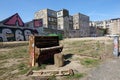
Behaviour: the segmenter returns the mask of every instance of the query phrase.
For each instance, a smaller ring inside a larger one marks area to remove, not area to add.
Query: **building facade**
[[[109,28],[111,21],[109,20],[105,20],[103,21],[90,21],[90,26],[92,26],[102,28],[104,29]]]
[[[109,30],[108,28],[109,31],[109,34],[116,34],[120,35],[120,18],[115,18],[117,19],[111,19],[110,22],[111,22],[109,26]]]
[[[79,37],[85,37],[90,36],[89,20],[89,16],[79,13],[74,15],[73,16],[69,15],[69,11],[67,9],[63,9],[58,11],[56,11],[49,9],[45,9],[41,10],[35,13],[35,19],[43,19],[43,27],[46,28],[52,29],[61,30],[64,32],[64,37],[68,37],[71,36],[71,33],[77,32],[75,38],[76,36]],[[80,33],[79,35],[77,34]],[[76,30],[78,31],[75,31]]]
[[[95,28],[107,29],[107,34],[111,35],[114,34],[119,34],[120,36],[120,18],[116,18],[114,19],[107,20],[101,21],[94,21],[90,22],[90,26],[97,27]]]
[[[78,37],[86,37],[90,35],[89,21],[89,16],[79,13],[74,15],[73,16],[73,29],[78,30],[80,30],[80,36]]]
[[[37,12],[36,12],[34,17],[36,18],[34,19],[43,19],[43,26],[44,28],[57,29],[57,12],[53,10],[49,9],[45,9],[41,10]]]
[[[68,37],[69,35],[69,29],[70,23],[69,19],[70,21],[69,16],[69,11],[65,9],[64,9],[57,11],[57,24],[58,30],[63,30],[64,32],[64,37]]]
[[[69,30],[73,30],[73,16],[69,15]]]
[[[43,20],[41,19],[35,19],[33,20],[25,23],[25,25],[28,29],[29,28],[33,29],[37,34],[38,35],[44,35],[43,26]]]

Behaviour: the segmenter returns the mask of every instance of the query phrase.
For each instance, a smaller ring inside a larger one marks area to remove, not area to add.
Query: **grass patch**
[[[8,58],[9,57],[5,54],[1,54],[0,56],[0,60],[4,60]]]
[[[49,80],[57,80],[55,75],[51,76],[50,75]]]
[[[32,70],[36,70],[45,69],[46,68],[46,64],[41,64],[41,66],[36,66],[32,67]]]
[[[41,69],[45,69],[46,68],[46,64],[42,64],[40,67]]]
[[[29,69],[25,63],[21,63],[17,65],[17,69],[19,70],[18,74],[24,74],[28,72],[29,70]]]
[[[73,79],[71,80],[75,79],[79,79],[85,76],[85,73],[75,73],[77,74],[67,76],[64,78],[69,79]]]
[[[7,52],[5,52],[1,53],[0,58],[0,60],[3,60],[13,58],[17,58],[15,59],[21,58],[25,58],[23,57],[28,58],[29,57],[28,50],[29,49],[25,46],[22,46],[14,48],[13,49]]]
[[[8,62],[7,60],[0,62],[0,67],[4,66],[5,63],[9,63]]]
[[[93,67],[99,64],[100,60],[96,59],[89,58],[85,58],[80,60],[81,64],[87,67]]]
[[[15,42],[17,41],[13,42],[0,42],[0,48],[14,48],[20,46],[27,46],[28,45],[28,41],[20,42]]]
[[[27,67],[24,63],[22,63],[18,65],[18,69],[21,70],[22,70]]]
[[[29,58],[28,49],[28,42],[23,43],[19,43],[15,42],[17,43],[0,43],[0,48],[6,49],[6,51],[1,51],[0,58],[0,62],[1,60],[0,65],[1,63],[0,71],[0,75],[4,75],[6,76],[1,76],[0,80],[4,80],[8,79],[8,80],[13,80],[18,76],[20,76],[28,72],[30,68],[29,68],[27,63]],[[104,42],[104,40],[95,41],[91,40],[75,40],[71,41],[69,40],[65,41],[67,40],[62,40],[61,42],[64,46],[62,53],[67,54],[76,54],[80,55],[79,54],[84,56],[97,57],[97,58],[102,54],[106,53],[107,55],[108,56],[112,54],[113,46],[112,42],[113,42],[112,40]],[[96,59],[92,58],[88,59],[90,58],[86,58],[84,59],[80,59],[81,64],[87,66],[87,67],[96,66],[100,61]],[[17,63],[16,63],[11,66],[3,68],[4,64],[5,63],[9,63],[5,61],[5,59],[9,60],[10,59],[14,59],[12,58],[20,60],[16,62],[19,62]],[[74,75],[68,76],[65,77],[69,78],[66,80],[70,80],[69,79],[72,78],[71,80],[77,80],[73,78],[78,78],[84,77],[84,73],[79,73]],[[33,67],[32,70],[36,70],[45,69],[46,65],[43,64],[39,67]],[[53,80],[54,80],[54,76],[50,79]],[[13,72],[15,73],[13,74],[9,74],[12,72]],[[11,76],[11,78],[9,79],[9,76]],[[70,57],[66,58],[69,59],[70,59]],[[13,71],[17,71],[15,72]],[[7,50],[8,49],[10,50]]]
[[[26,69],[20,70],[18,74],[22,74],[20,75],[26,74],[29,70],[29,68],[24,68]]]
[[[75,40],[71,41],[65,41],[65,40],[62,42],[60,43],[64,45],[64,47],[62,53],[67,54],[71,53],[72,54],[80,54],[82,56],[86,56],[95,58],[99,58],[101,55],[106,54],[110,56],[111,56],[112,52],[113,48],[112,50],[113,46],[113,45],[112,41],[106,41],[106,42],[103,40],[93,40],[95,41],[88,40],[84,40],[78,41],[80,40],[74,41]]]
[[[0,68],[0,73],[1,77],[5,72],[6,74],[6,70],[7,72],[8,68]]]
[[[40,70],[41,68],[37,66],[34,66],[30,69],[35,70]]]

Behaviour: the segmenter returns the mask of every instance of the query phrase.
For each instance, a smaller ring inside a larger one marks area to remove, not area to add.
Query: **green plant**
[[[25,69],[19,71],[19,74],[26,74],[29,70],[29,68],[25,68]]]
[[[48,34],[48,36],[58,36],[59,40],[63,40],[63,35],[61,34]]]
[[[36,66],[32,67],[32,70],[36,70],[45,69],[46,68],[46,64],[42,64],[41,66]]]
[[[84,77],[85,73],[75,73],[77,74],[67,76],[64,78],[69,79],[79,79],[83,77]]]
[[[4,60],[8,58],[9,57],[5,54],[2,54],[1,52],[0,56],[0,60]]]
[[[97,65],[97,63],[98,65],[100,61],[97,59],[87,58],[82,59],[80,60],[81,64],[86,66],[87,67],[92,67]]]
[[[17,67],[19,71],[19,74],[23,74],[27,73],[29,69],[25,63],[20,63],[20,65],[19,63]]]
[[[41,68],[37,66],[35,66],[31,68],[33,69],[31,70],[40,70]]]
[[[0,74],[1,76],[6,73],[6,71],[9,69],[7,68],[0,68]]]
[[[23,63],[22,63],[18,65],[18,69],[20,70],[24,70],[22,69],[26,68],[26,65]]]
[[[49,80],[57,80],[55,76],[55,75],[51,76],[50,75]]]
[[[41,69],[45,69],[46,68],[46,64],[42,64],[40,67]]]

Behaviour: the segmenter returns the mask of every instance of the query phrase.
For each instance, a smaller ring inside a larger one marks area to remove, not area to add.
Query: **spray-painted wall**
[[[4,27],[0,27],[0,41],[21,41],[28,40],[28,36],[34,34],[33,32],[35,32],[31,29],[26,29],[14,28]]]
[[[36,20],[31,21],[27,23],[24,23],[18,14],[17,12],[16,14],[15,14],[8,18],[0,22],[0,42],[11,41],[24,41],[28,40],[29,35],[37,35],[41,33],[43,29],[41,28],[43,28],[42,25],[42,19]],[[28,25],[31,24],[33,25]]]

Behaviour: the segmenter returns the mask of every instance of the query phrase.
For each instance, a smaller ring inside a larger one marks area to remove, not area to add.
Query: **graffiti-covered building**
[[[18,13],[15,14],[1,21],[0,22],[0,41],[21,41],[28,40],[28,36],[30,35],[39,34],[41,32],[42,28],[42,20],[41,19],[37,20],[34,20],[25,24],[22,20],[18,14]]]

